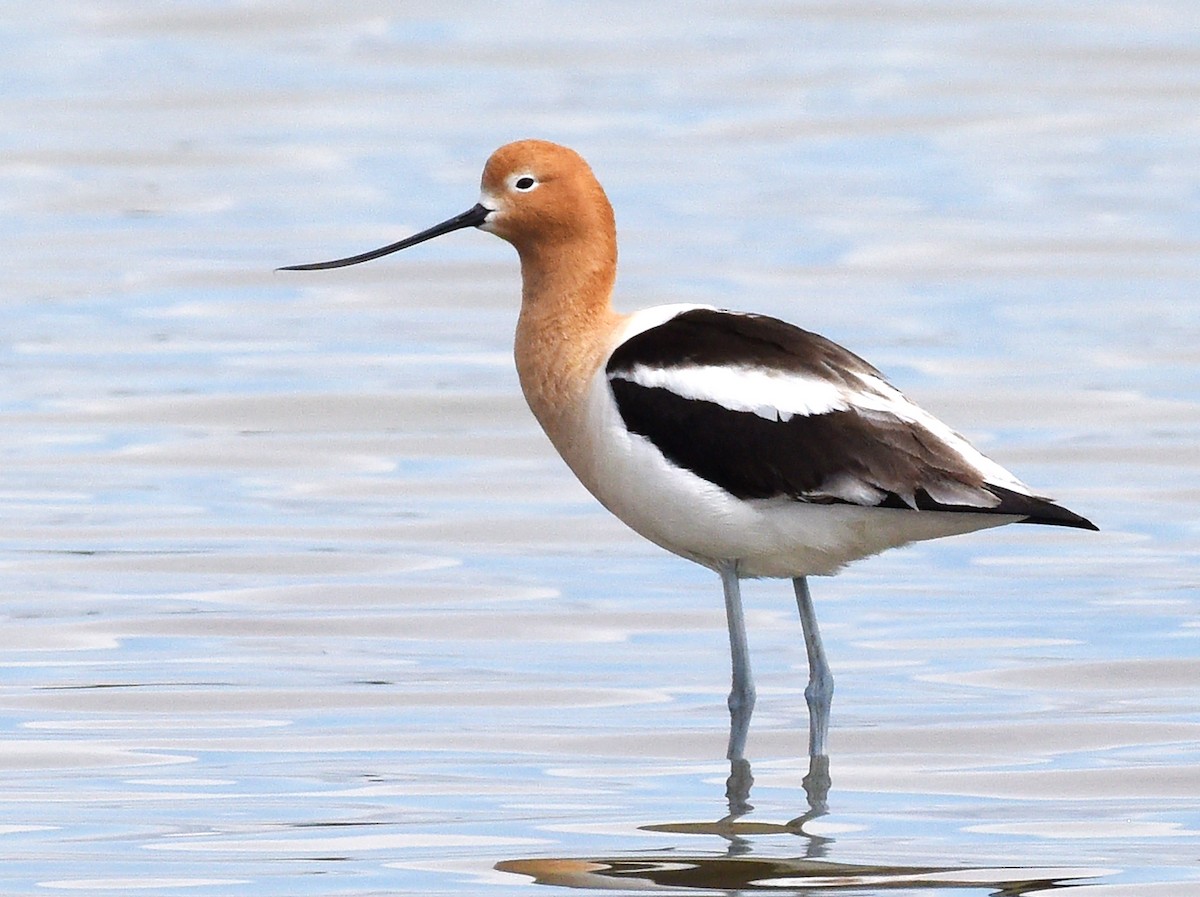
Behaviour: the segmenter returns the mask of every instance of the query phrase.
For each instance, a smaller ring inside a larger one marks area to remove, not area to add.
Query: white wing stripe
[[[698,365],[663,368],[637,364],[628,370],[613,372],[610,376],[626,380],[647,388],[664,388],[686,399],[716,403],[732,411],[748,412],[770,421],[789,421],[794,415],[811,416],[852,409],[867,416],[884,415],[921,427],[981,474],[986,481],[1029,495],[1029,488],[1005,469],[974,448],[967,440],[910,400],[884,380],[868,374],[856,373],[855,377],[862,385],[862,389],[852,389],[832,381],[791,372],[751,366],[738,367],[711,365]],[[843,482],[827,490],[838,496],[848,488]],[[964,495],[946,495],[948,503],[964,502]]]
[[[615,372],[612,376],[627,380],[647,388],[664,388],[684,398],[716,403],[732,411],[751,412],[768,420],[788,421],[794,415],[811,416],[850,408],[852,403],[838,385],[827,381],[784,372],[752,367],[736,368],[725,366],[695,366],[663,368],[635,365],[631,370]]]

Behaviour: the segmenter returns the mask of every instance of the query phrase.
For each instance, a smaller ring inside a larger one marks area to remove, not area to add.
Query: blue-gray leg
[[[732,686],[728,700],[731,722],[730,736],[727,757],[732,760],[743,758],[750,720],[756,699],[749,659],[745,623],[736,566],[736,562],[725,562],[717,567],[723,584],[731,652],[732,674]]]
[[[833,678],[826,659],[812,602],[805,577],[796,577],[793,581],[806,647],[809,669],[809,681],[804,693],[809,709],[809,757],[825,756],[827,752],[826,744],[830,710],[834,686]]]

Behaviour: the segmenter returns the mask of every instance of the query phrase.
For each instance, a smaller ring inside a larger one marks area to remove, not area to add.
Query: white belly
[[[642,536],[674,553],[709,567],[736,560],[740,575],[747,577],[785,577],[831,574],[849,562],[912,542],[953,535],[1014,522],[1019,517],[990,514],[955,513],[862,507],[846,504],[814,504],[782,498],[741,500],[687,470],[672,465],[648,439],[627,432],[601,370],[593,382],[570,439],[556,445],[581,481],[611,512]]]

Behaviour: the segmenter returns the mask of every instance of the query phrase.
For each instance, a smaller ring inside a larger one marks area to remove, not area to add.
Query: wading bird
[[[807,576],[833,574],[846,564],[904,544],[1018,522],[1096,529],[1091,522],[1034,492],[892,386],[874,367],[828,339],[768,316],[674,303],[621,315],[610,304],[618,264],[613,208],[587,163],[575,151],[546,141],[522,140],[497,149],[484,166],[479,202],[464,213],[398,242],[360,255],[283,270],[318,270],[362,263],[463,228],[476,227],[512,243],[520,256],[523,290],[515,338],[515,360],[524,397],[550,440],[582,484],[610,511],[649,541],[718,572],[723,586],[732,656],[730,759],[741,758],[755,699],[739,586],[741,577],[792,578],[808,654],[809,756],[824,756],[833,686],[807,584]]]

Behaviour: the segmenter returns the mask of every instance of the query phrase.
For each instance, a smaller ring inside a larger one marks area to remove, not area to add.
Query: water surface
[[[369,894],[565,893],[577,887],[693,893],[721,890],[1020,893],[1069,882],[1077,895],[1200,895],[1200,349],[1199,257],[1200,21],[1192,3],[551,4],[79,3],[8,4],[0,85],[0,221],[4,338],[0,346],[0,888],[4,893]],[[496,144],[527,135],[568,142],[589,157],[616,205],[622,240],[621,307],[687,300],[773,312],[843,342],[1025,479],[1100,523],[1102,534],[1015,527],[893,552],[812,586],[837,681],[826,814],[808,805],[803,645],[786,583],[746,585],[759,702],[732,819],[726,791],[726,634],[716,578],[638,540],[596,506],[553,455],[521,402],[509,354],[519,284],[512,250],[485,234],[463,233],[375,265],[316,275],[273,274],[274,267],[368,250],[471,206],[482,161]]]

